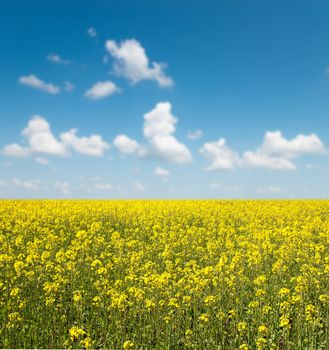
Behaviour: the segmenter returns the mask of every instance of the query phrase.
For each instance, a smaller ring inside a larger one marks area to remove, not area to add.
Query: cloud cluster
[[[107,149],[111,146],[105,142],[100,135],[92,135],[88,137],[77,137],[77,129],[72,129],[65,133],[61,133],[58,140],[51,131],[50,124],[42,116],[36,115],[29,120],[27,127],[23,129],[21,133],[26,142],[26,145],[14,144],[6,145],[3,150],[3,153],[8,156],[19,157],[26,157],[34,155],[45,155],[66,157],[70,155],[70,151],[74,151],[81,154],[92,156],[102,156]],[[43,160],[43,164],[47,161]]]
[[[16,178],[12,178],[11,182],[13,186],[22,188],[26,190],[38,190],[42,184],[42,183],[39,179],[27,180],[20,180]]]
[[[205,143],[200,150],[200,154],[210,161],[210,165],[205,169],[210,171],[220,169],[232,169],[239,165],[241,161],[238,154],[226,145],[226,141],[223,137],[217,141]]]
[[[61,134],[60,137],[62,143],[67,149],[71,149],[81,154],[98,157],[102,156],[106,150],[110,148],[109,144],[104,141],[100,135],[96,135],[94,134],[88,137],[78,137],[77,135],[78,129],[72,129],[67,132]]]
[[[169,87],[173,85],[173,80],[165,74],[164,69],[166,65],[162,63],[152,62],[150,63],[143,46],[135,39],[130,39],[117,43],[113,40],[106,40],[106,49],[108,52],[115,60],[113,67],[116,74],[124,77],[134,84],[135,84],[143,80],[154,80],[162,87]]]
[[[49,83],[46,83],[33,74],[31,74],[27,76],[23,76],[19,78],[19,83],[33,88],[41,90],[54,95],[59,93],[61,89],[57,86]]]
[[[141,144],[125,135],[118,135],[114,140],[113,144],[122,154],[135,154],[141,157],[147,157],[169,162],[182,164],[192,162],[192,156],[188,148],[183,144],[179,142],[173,134],[175,133],[177,120],[173,115],[171,111],[172,108],[170,102],[160,102],[149,112],[144,115],[144,124],[143,133],[147,143]]]
[[[327,153],[326,148],[318,136],[314,134],[306,135],[300,134],[290,140],[285,138],[280,131],[265,132],[264,141],[259,148],[254,151],[247,151],[241,156],[226,145],[225,139],[221,139],[216,142],[209,142],[204,144],[200,151],[201,154],[210,161],[210,165],[205,170],[231,169],[238,167],[247,167],[264,168],[276,170],[295,170],[297,167],[293,160],[304,155],[318,155]]]

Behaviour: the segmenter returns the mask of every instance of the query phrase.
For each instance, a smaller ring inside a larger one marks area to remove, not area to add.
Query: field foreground
[[[2,200],[0,206],[0,348],[70,348],[151,349],[289,349],[294,350],[329,349],[329,201],[22,201]]]

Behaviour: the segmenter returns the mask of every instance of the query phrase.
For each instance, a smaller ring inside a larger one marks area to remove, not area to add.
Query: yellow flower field
[[[99,201],[25,201],[1,200],[0,208],[0,348],[71,348],[156,349],[289,349],[294,350],[329,349],[329,201]]]

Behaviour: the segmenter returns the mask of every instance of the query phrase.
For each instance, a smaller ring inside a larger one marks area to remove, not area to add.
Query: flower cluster
[[[295,349],[329,349],[328,317],[329,308],[329,201],[69,201],[0,201],[0,344],[0,348],[88,348],[149,349],[177,348],[196,349]]]

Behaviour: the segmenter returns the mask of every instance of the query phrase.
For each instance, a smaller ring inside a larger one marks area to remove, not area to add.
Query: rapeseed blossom
[[[329,311],[329,201],[323,201],[95,201],[35,201],[1,200],[0,208],[0,348],[71,348],[162,349],[167,348],[244,350],[269,349],[329,349],[328,317]]]

